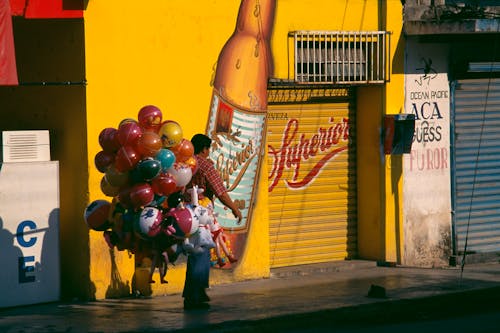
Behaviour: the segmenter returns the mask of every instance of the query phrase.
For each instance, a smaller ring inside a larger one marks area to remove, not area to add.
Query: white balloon
[[[147,238],[156,236],[161,230],[160,226],[162,219],[162,214],[160,210],[154,207],[145,207],[136,221],[136,230],[139,235],[143,238],[147,239]]]
[[[175,162],[173,166],[168,169],[167,172],[171,174],[175,181],[178,187],[180,187],[184,186],[188,184],[192,177],[192,170],[187,164]]]

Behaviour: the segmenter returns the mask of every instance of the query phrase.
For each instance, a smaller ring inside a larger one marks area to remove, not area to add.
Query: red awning
[[[83,11],[85,8],[85,3],[89,0],[10,0],[12,11],[12,15],[17,16],[23,16],[30,19],[40,19],[63,18],[83,18]]]
[[[11,10],[9,0],[0,0],[0,85],[18,85],[18,81],[16,64],[14,43]]]

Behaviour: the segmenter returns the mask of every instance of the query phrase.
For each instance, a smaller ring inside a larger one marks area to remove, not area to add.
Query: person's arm
[[[229,195],[219,174],[215,169],[213,163],[206,160],[200,160],[198,172],[203,172],[203,176],[206,180],[211,190],[214,194],[220,201],[225,206],[230,209],[234,216],[238,219],[238,223],[241,222],[242,216],[240,210],[236,205]]]
[[[242,216],[241,212],[237,206],[233,201],[229,195],[218,172],[217,172],[212,163],[208,164],[210,165],[205,165],[205,171],[204,176],[210,186],[212,191],[219,200],[227,207],[231,210],[234,216],[238,219],[238,223],[242,221]]]
[[[230,197],[228,193],[226,192],[225,192],[218,196],[217,196],[220,201],[227,207],[231,210],[234,216],[238,219],[238,224],[242,219],[242,215],[240,210],[239,209]]]

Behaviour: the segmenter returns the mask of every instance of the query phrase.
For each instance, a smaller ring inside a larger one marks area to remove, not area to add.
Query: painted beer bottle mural
[[[210,156],[220,174],[229,193],[241,210],[243,218],[239,223],[234,217],[220,202],[215,201],[215,212],[218,216],[218,221],[226,231],[230,239],[230,247],[235,257],[240,257],[245,247],[247,231],[252,220],[252,213],[259,171],[262,160],[262,151],[265,139],[267,100],[267,83],[272,71],[272,58],[270,44],[270,38],[274,17],[276,0],[242,0],[240,6],[235,30],[220,52],[213,84],[213,93],[206,133],[214,140]]]

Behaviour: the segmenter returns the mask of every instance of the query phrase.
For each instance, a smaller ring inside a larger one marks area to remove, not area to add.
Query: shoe
[[[218,259],[218,266],[221,267],[225,266],[225,263],[222,259]]]
[[[210,301],[210,297],[207,295],[205,291],[203,291],[199,297],[200,302],[208,302]]]
[[[237,262],[238,258],[237,260],[233,255],[229,255],[231,256],[228,256],[228,258],[231,264],[232,263]]]
[[[174,252],[173,253],[169,251],[167,251],[167,255],[169,263],[170,263],[175,266],[175,261],[176,261],[178,257],[178,253]]]

